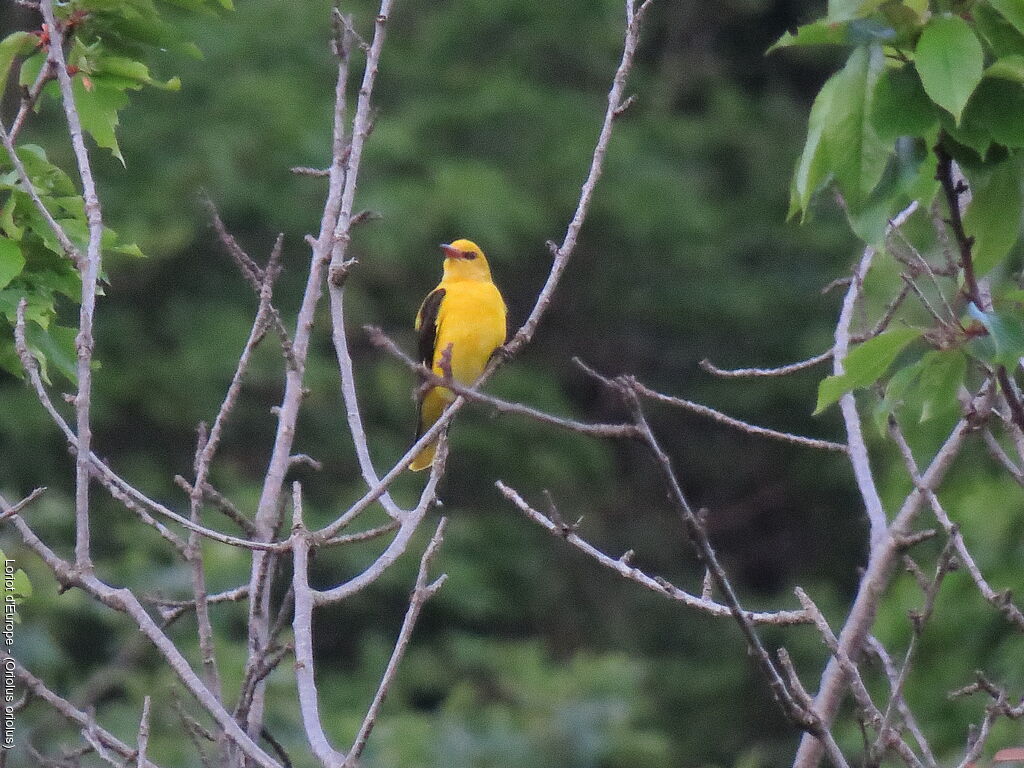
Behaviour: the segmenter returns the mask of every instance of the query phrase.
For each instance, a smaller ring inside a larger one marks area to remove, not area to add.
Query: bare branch
[[[904,435],[895,419],[890,418],[890,435],[899,447],[908,471],[914,483],[923,488],[932,511],[937,520],[946,532],[950,542],[955,549],[960,562],[965,567],[984,599],[1000,611],[1006,619],[1016,626],[1019,630],[1024,631],[1024,614],[1013,602],[1008,591],[996,592],[986,580],[968,548],[958,525],[951,520],[931,486],[924,486],[915,460]]]
[[[465,386],[448,376],[439,376],[425,366],[415,361],[379,328],[372,326],[364,326],[372,344],[385,350],[398,359],[430,385],[445,387],[471,401],[487,405],[497,412],[521,415],[539,422],[559,427],[567,430],[599,437],[610,437],[637,438],[640,433],[633,424],[591,424],[555,416],[521,404],[506,401]]]
[[[633,64],[641,33],[643,17],[650,4],[649,0],[638,7],[633,5],[633,0],[626,0],[626,13],[627,21],[622,56],[608,95],[606,112],[591,161],[590,169],[581,189],[581,193],[575,213],[568,227],[562,242],[554,251],[554,260],[547,279],[528,318],[505,348],[505,354],[510,357],[518,353],[532,338],[553,297],[576,246],[578,236],[586,218],[595,189],[603,171],[604,163],[617,114],[623,107],[625,85]]]
[[[249,757],[264,768],[282,768],[279,764],[259,747],[238,725],[217,699],[207,688],[172,641],[163,633],[130,590],[113,588],[101,581],[91,571],[82,571],[63,560],[39,539],[21,517],[10,518],[23,543],[37,555],[50,570],[63,587],[79,587],[99,602],[129,616],[164,658],[171,669],[196,699],[224,730],[227,736]]]
[[[782,432],[748,423],[701,404],[684,399],[660,393],[649,388],[632,378],[630,384],[638,394],[651,400],[683,409],[711,419],[719,423],[739,430],[746,433],[816,449],[842,453],[848,453],[848,447],[844,444]]]
[[[768,377],[783,376],[807,369],[831,359],[834,350],[830,349],[822,353],[801,361],[774,368],[755,368],[723,369],[716,366],[710,360],[705,359],[700,362],[700,366],[707,372],[720,377]]]
[[[147,762],[146,757],[146,753],[150,732],[150,719],[151,697],[147,695],[144,699],[143,710],[138,732],[136,760],[137,768],[143,768]]]
[[[629,563],[630,557],[615,559],[599,551],[573,531],[565,529],[528,504],[518,492],[499,480],[496,485],[503,495],[517,507],[526,517],[584,553],[605,567],[657,594],[663,595],[685,605],[718,617],[728,617],[732,615],[729,606],[713,601],[707,596],[697,597],[680,589],[661,577],[652,577]],[[787,625],[811,623],[810,617],[802,611],[745,612],[750,621],[756,624]]]
[[[873,636],[868,636],[867,641],[867,649],[879,659],[890,685],[890,698],[895,705],[906,727],[914,737],[926,765],[930,768],[935,768],[938,764],[928,742],[908,705],[896,686],[899,674],[891,657],[881,643]]]
[[[849,454],[858,488],[863,500],[870,525],[870,545],[872,552],[882,544],[887,529],[887,517],[873,478],[868,451],[862,432],[854,394],[848,391],[841,397],[839,402],[848,437]],[[836,329],[833,362],[833,374],[840,377],[844,372],[844,364],[850,342],[850,329],[856,304],[864,281],[876,252],[870,245],[865,251],[848,289]]]
[[[78,247],[71,241],[65,230],[46,207],[32,183],[23,163],[18,155],[12,138],[0,122],[0,139],[19,179],[21,185],[44,220],[53,232],[68,258],[80,268],[85,262],[85,258]]]
[[[53,68],[53,62],[48,58],[40,70],[34,82],[20,102],[19,109],[12,124],[9,135],[12,144],[16,143],[17,137],[26,119],[36,103],[45,85],[54,77]],[[40,3],[29,0],[16,0],[20,3],[38,10]],[[66,34],[66,30],[62,30],[62,39]]]
[[[971,429],[971,418],[964,417],[957,423],[921,477],[921,483],[906,498],[891,524],[881,546],[872,550],[854,602],[839,637],[839,647],[851,658],[856,658],[863,648],[875,618],[879,603],[890,580],[897,559],[903,550],[901,538],[907,535],[927,496],[921,489],[937,487],[959,453],[964,440]],[[834,658],[826,666],[815,702],[815,710],[826,726],[831,723],[839,706],[846,684],[845,675]],[[804,737],[794,762],[794,768],[813,768],[821,758],[821,749],[817,741]],[[990,406],[994,395],[992,382],[988,380],[975,398],[970,410],[975,413],[987,410]]]
[[[287,548],[287,542],[273,543],[254,542],[227,535],[196,524],[148,497],[114,472],[94,453],[90,453],[90,460],[96,477],[112,495],[139,515],[140,509],[147,508],[185,527],[215,541],[248,549],[270,551],[279,551]],[[39,400],[64,435],[72,449],[77,452],[78,448],[77,437],[53,403],[41,380],[36,362],[29,352],[25,336],[24,301],[19,304],[15,333],[16,347],[26,372]],[[173,534],[157,524],[147,514],[141,519],[157,528],[161,535],[181,549],[185,545]],[[134,502],[136,506],[127,503]]]
[[[93,740],[105,748],[111,750],[127,761],[136,759],[136,750],[121,741],[114,735],[97,725],[88,713],[77,708],[69,702],[52,691],[38,678],[33,675],[16,659],[0,649],[0,659],[15,661],[14,672],[19,681],[23,685],[37,698],[46,703],[68,720],[79,726],[83,733],[91,727]],[[151,768],[159,768],[144,756],[137,763],[140,767]]]
[[[0,521],[18,514],[41,496],[47,489],[46,487],[38,487],[27,496],[12,506],[0,500],[0,504],[4,505],[5,511],[0,516]]]
[[[436,500],[437,485],[444,473],[448,454],[447,440],[439,435],[437,451],[430,475],[416,507],[405,515],[394,538],[382,554],[365,570],[346,582],[331,589],[314,592],[315,604],[319,606],[339,601],[354,594],[372,583],[406,551],[413,535],[429,509]],[[316,532],[315,536],[320,537],[322,532]]]
[[[813,701],[801,682],[787,650],[780,647],[777,652],[779,663],[786,677],[787,682],[796,700],[803,709],[809,713],[812,709]],[[821,740],[824,749],[829,755],[831,761],[836,768],[850,768],[830,731],[823,729],[821,733]]]
[[[101,270],[101,240],[103,232],[102,214],[69,73],[62,46],[56,40],[48,49],[60,88],[62,102],[82,185],[89,236],[85,259],[80,265],[82,289],[78,334],[76,339],[78,391],[75,400],[78,453],[76,459],[76,538],[75,551],[76,567],[82,570],[91,570],[89,518],[89,486],[92,475],[90,464],[91,438],[90,414],[92,385],[93,323],[98,278]],[[52,0],[41,0],[40,7],[43,17],[51,30],[62,29],[55,17]]]
[[[707,535],[705,527],[686,499],[672,466],[671,461],[657,440],[644,415],[637,395],[625,381],[621,389],[633,413],[637,425],[642,431],[669,489],[669,494],[700,562],[707,570],[715,587],[722,596],[745,638],[749,650],[761,668],[778,703],[794,724],[822,739],[826,730],[816,718],[795,699],[765,648],[752,621],[740,604],[730,581],[719,561]]]
[[[302,520],[301,485],[296,481],[293,485],[293,587],[295,599],[295,608],[292,626],[295,640],[296,670],[296,681],[302,718],[307,740],[315,756],[325,768],[340,768],[344,763],[345,755],[334,749],[324,731],[319,711],[318,694],[316,687],[312,643],[312,616],[314,605],[314,592],[308,582],[308,559],[310,539]]]
[[[427,584],[428,569],[442,542],[447,518],[441,517],[436,530],[422,557],[412,596],[395,646],[376,693],[350,750],[346,762],[347,768],[355,768],[377,719],[381,707],[393,680],[400,662],[411,639],[413,629],[424,603],[440,589],[448,575],[443,574],[431,583]]]

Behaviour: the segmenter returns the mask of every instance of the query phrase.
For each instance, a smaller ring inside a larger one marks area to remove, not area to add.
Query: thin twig
[[[719,561],[707,535],[705,527],[688,502],[672,467],[671,461],[649,426],[636,393],[624,383],[621,390],[626,400],[669,489],[669,495],[700,562],[710,574],[715,587],[723,599],[740,628],[750,652],[758,663],[776,699],[786,715],[794,724],[821,739],[823,744],[825,731],[816,717],[796,700],[773,662],[746,611],[741,606],[730,581]]]
[[[960,562],[965,568],[984,599],[1000,611],[1006,619],[1016,626],[1019,631],[1024,631],[1024,613],[1014,604],[1008,591],[998,592],[987,582],[965,542],[959,526],[951,520],[934,491],[928,486],[924,486],[919,473],[919,469],[904,435],[895,418],[890,418],[890,434],[899,448],[908,472],[916,485],[923,488],[932,511],[936,519],[946,532]]]
[[[497,412],[519,415],[547,424],[571,431],[600,437],[625,438],[639,438],[639,432],[633,424],[592,424],[558,417],[521,404],[503,400],[463,385],[450,377],[439,376],[425,366],[415,361],[379,328],[372,326],[364,326],[372,344],[385,350],[398,359],[418,375],[428,384],[447,388],[471,401],[487,405]]]
[[[414,533],[437,498],[437,486],[444,474],[448,453],[447,440],[439,434],[436,456],[428,480],[420,496],[417,506],[406,514],[402,521],[397,533],[383,553],[369,566],[356,576],[333,588],[314,592],[314,600],[318,606],[340,601],[356,593],[372,583],[406,551]],[[319,539],[321,534],[318,532],[314,535]]]
[[[631,380],[631,385],[638,394],[651,400],[683,409],[711,419],[719,423],[746,433],[816,449],[848,454],[848,448],[845,444],[787,433],[751,424],[701,404],[655,391],[635,380]]]
[[[126,744],[91,720],[88,713],[79,709],[47,687],[41,680],[33,675],[16,659],[0,649],[0,659],[6,661],[11,659],[14,663],[14,673],[18,680],[38,699],[44,702],[68,720],[74,723],[83,731],[92,725],[93,737],[106,748],[114,751],[127,762],[136,757],[136,750]],[[148,768],[159,768],[146,758],[139,764]]]
[[[347,768],[354,768],[366,745],[367,740],[375,724],[384,700],[393,681],[399,664],[409,644],[416,621],[425,602],[436,593],[447,579],[447,575],[443,574],[427,585],[427,576],[430,565],[443,540],[446,518],[442,517],[421,559],[418,573],[407,611],[393,651],[372,702],[366,714],[347,757],[346,764]]]
[[[32,491],[29,495],[13,505],[6,505],[6,510],[0,516],[0,521],[18,514],[41,496],[47,489],[46,487],[38,487]]]
[[[709,596],[697,597],[673,585],[662,577],[654,577],[631,565],[628,557],[616,559],[601,552],[571,529],[567,530],[534,508],[514,489],[499,480],[496,485],[500,492],[528,518],[607,568],[655,593],[669,598],[688,606],[717,617],[728,617],[732,615],[729,606],[711,600]],[[794,611],[762,612],[745,612],[752,623],[784,626],[810,623],[810,618],[804,610]]]
[[[64,229],[46,207],[34,186],[21,159],[18,155],[12,138],[0,122],[0,138],[19,180],[22,187],[46,223],[53,232],[66,255],[73,263],[80,267],[85,263],[85,258],[78,247],[71,240]]]
[[[824,352],[801,361],[773,368],[753,368],[723,369],[716,366],[710,360],[705,359],[700,362],[700,367],[714,375],[727,378],[732,377],[738,378],[749,377],[770,377],[783,376],[810,368],[831,359],[834,350],[830,349]]]
[[[282,551],[287,548],[287,542],[271,543],[254,542],[227,535],[198,525],[145,495],[118,475],[94,453],[90,453],[91,463],[97,478],[112,495],[124,504],[128,500],[172,520],[189,530],[197,532],[210,539],[242,548],[257,550]],[[54,422],[65,436],[72,450],[78,451],[77,436],[54,405],[42,382],[36,362],[29,351],[25,335],[25,300],[21,301],[18,307],[15,328],[15,342],[19,356],[37,397]],[[146,515],[144,521],[155,526],[164,538],[183,548],[184,544],[176,535],[157,525]],[[138,509],[126,505],[138,514]]]
[[[202,706],[224,730],[226,735],[249,757],[264,768],[281,768],[279,764],[265,752],[243,731],[195,673],[189,663],[170,639],[157,625],[132,592],[125,588],[114,588],[101,581],[91,571],[83,571],[62,559],[45,544],[19,516],[10,518],[23,543],[36,554],[49,569],[59,584],[66,588],[79,587],[99,602],[130,617],[163,657],[168,666]]]
[[[890,696],[894,701],[904,724],[914,737],[925,763],[930,768],[936,768],[938,764],[929,744],[906,701],[904,697],[896,694],[895,684],[899,674],[891,657],[880,641],[873,636],[869,635],[866,642],[866,648],[879,659],[890,685]]]

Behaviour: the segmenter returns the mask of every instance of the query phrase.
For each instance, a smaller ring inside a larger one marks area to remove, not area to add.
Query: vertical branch
[[[847,392],[840,399],[840,407],[847,433],[850,460],[859,491],[864,502],[870,526],[870,552],[874,552],[883,542],[887,527],[887,517],[874,481],[867,447],[862,432],[860,418],[853,392]],[[850,282],[836,328],[833,361],[834,375],[842,375],[850,341],[850,332],[854,310],[864,281],[876,252],[872,246],[867,246]]]
[[[934,149],[937,159],[937,177],[944,191],[949,211],[949,218],[948,222],[960,251],[960,263],[964,277],[964,291],[969,299],[981,311],[991,310],[991,302],[979,284],[974,270],[973,255],[974,237],[967,235],[963,222],[960,198],[968,189],[963,180],[955,178],[952,158],[940,142]],[[996,369],[996,377],[1011,412],[1013,423],[1018,429],[1024,429],[1024,407],[1017,389],[1005,365],[998,365]]]
[[[308,581],[308,559],[310,539],[302,520],[301,486],[297,481],[293,486],[293,586],[295,607],[292,626],[294,633],[296,664],[296,681],[303,724],[307,739],[314,754],[325,768],[339,768],[344,763],[345,755],[335,750],[324,732],[319,710],[312,645],[312,614],[314,606],[313,592]]]
[[[367,60],[353,118],[351,142],[347,149],[347,157],[340,206],[330,244],[330,275],[329,288],[333,341],[340,373],[342,394],[347,418],[361,473],[367,486],[371,488],[379,486],[381,481],[374,467],[359,407],[352,362],[347,343],[344,313],[344,284],[352,262],[345,259],[351,238],[352,214],[364,144],[371,130],[372,118],[371,100],[385,38],[386,25],[394,0],[382,0],[375,22],[373,39],[367,51]],[[403,512],[384,489],[378,499],[390,516],[398,520]],[[345,51],[352,42],[350,24],[341,34]],[[335,146],[335,163],[341,160],[340,148]],[[322,236],[320,243],[326,244]]]
[[[323,273],[331,253],[333,232],[341,209],[342,189],[345,182],[345,134],[346,86],[348,78],[350,38],[343,32],[334,43],[338,61],[333,120],[332,154],[327,197],[322,215],[319,236],[312,243],[311,265],[292,346],[292,363],[287,370],[285,391],[278,414],[278,429],[255,519],[258,536],[269,537],[278,520],[277,509],[289,461],[298,414],[302,399],[305,363],[316,307],[321,296]],[[251,571],[249,615],[249,666],[254,669],[267,647],[270,621],[269,582],[274,556],[255,552]],[[261,681],[255,687],[248,715],[248,732],[255,738],[262,730],[265,682]]]
[[[91,399],[93,340],[93,322],[98,278],[101,266],[102,212],[94,181],[78,112],[74,100],[72,80],[69,74],[61,42],[63,38],[53,10],[53,0],[40,0],[40,10],[53,35],[49,56],[55,70],[60,88],[65,115],[82,184],[89,235],[84,264],[80,264],[82,292],[78,335],[76,339],[78,388],[75,400],[78,446],[76,458],[76,534],[75,555],[76,567],[83,570],[91,570],[89,518],[89,499],[91,434],[90,413]]]
[[[190,520],[197,525],[201,522],[201,512],[211,464],[218,448],[225,424],[238,398],[243,380],[253,353],[265,334],[270,317],[273,283],[279,274],[284,238],[279,234],[260,283],[259,303],[255,319],[224,399],[206,440],[200,440],[197,450],[195,472],[196,478],[190,493]],[[189,534],[187,549],[188,559],[192,568],[193,589],[204,674],[208,686],[216,696],[221,697],[221,685],[215,658],[212,627],[209,616],[203,559],[199,534],[194,531]]]
[[[139,727],[137,741],[137,749],[136,760],[137,768],[144,768],[147,762],[146,755],[150,733],[150,719],[151,697],[147,695],[144,699],[143,710]]]

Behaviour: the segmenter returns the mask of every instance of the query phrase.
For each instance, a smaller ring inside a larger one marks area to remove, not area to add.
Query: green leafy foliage
[[[889,219],[912,202],[927,210],[939,187],[930,177],[936,165],[930,155],[937,146],[954,158],[970,181],[972,201],[966,215],[967,235],[973,238],[973,261],[977,274],[988,274],[1009,260],[1019,239],[1022,200],[1020,150],[1024,149],[1024,7],[1016,0],[971,3],[969,14],[956,7],[937,9],[921,2],[831,2],[827,17],[782,36],[770,50],[808,45],[853,46],[843,67],[821,87],[811,111],[804,148],[792,179],[789,215],[806,220],[816,193],[832,183],[841,194],[851,230],[866,243],[881,247]],[[853,29],[874,30],[872,39],[854,34]]]
[[[186,41],[177,24],[167,20],[152,0],[109,2],[105,0],[78,0],[56,6],[57,14],[67,26],[65,45],[74,101],[83,129],[99,145],[124,164],[116,133],[122,111],[128,104],[128,93],[147,86],[175,90],[180,84],[176,77],[164,82],[154,78],[145,59],[159,47],[194,52],[194,46]],[[31,198],[6,153],[0,151],[0,369],[21,376],[21,367],[13,348],[12,330],[19,302],[26,301],[27,340],[48,381],[51,368],[74,381],[73,330],[56,322],[62,298],[75,303],[80,297],[79,277],[58,237]],[[37,146],[23,143],[17,150],[31,184],[40,201],[80,253],[87,249],[88,231],[83,200],[73,180]],[[0,42],[0,93],[13,67],[19,64],[19,83],[25,90],[36,84],[48,56],[40,31],[14,31]],[[102,236],[103,254],[142,256],[138,246],[120,239],[113,230],[105,229]],[[61,92],[52,74],[45,83],[36,106],[37,111],[61,100]],[[184,4],[190,11],[209,12],[211,5],[204,0]],[[219,5],[229,7],[231,3],[224,0]]]
[[[890,142],[903,136],[924,137],[931,134],[938,121],[938,113],[923,86],[919,74],[913,65],[908,64],[895,68],[887,69],[878,80],[871,109],[871,123],[880,138]]]
[[[922,331],[912,328],[896,328],[884,332],[864,342],[850,351],[844,362],[844,374],[829,376],[820,383],[815,414],[819,413],[837,401],[847,392],[872,385],[882,377],[905,347],[912,341],[920,337]]]
[[[905,424],[921,423],[944,416],[955,415],[959,412],[958,390],[964,381],[967,370],[967,357],[961,349],[930,350],[919,359],[894,372],[885,386],[884,395],[875,407],[875,418],[880,434],[886,434],[888,417],[899,410]]]
[[[969,315],[979,321],[989,335],[974,340],[971,344],[971,348],[980,359],[990,363],[1008,366],[1012,369],[1018,365],[1020,358],[1024,356],[1024,316],[1018,311],[1003,310],[983,311],[971,302],[968,307]]]
[[[924,28],[915,50],[915,64],[925,90],[935,103],[947,110],[959,121],[964,108],[983,75],[983,52],[980,42],[965,20],[955,16],[936,16]]]
[[[994,8],[1019,32],[1024,33],[1024,5],[1018,0],[988,0],[989,4]]]
[[[876,85],[884,64],[884,57],[880,47],[873,45],[855,49],[843,70],[838,74],[828,119],[823,134],[829,166],[849,205],[857,209],[881,178],[889,159],[890,147],[877,134],[869,119]]]
[[[17,57],[27,55],[39,46],[39,38],[27,31],[18,31],[10,34],[0,42],[0,95],[5,91],[10,71]]]
[[[971,173],[969,177],[971,184],[972,198],[964,217],[964,224],[967,234],[974,238],[973,251],[974,267],[977,275],[984,275],[1004,259],[1019,237],[1021,223],[1022,207],[1020,171],[1015,161],[1006,161],[994,167]]]

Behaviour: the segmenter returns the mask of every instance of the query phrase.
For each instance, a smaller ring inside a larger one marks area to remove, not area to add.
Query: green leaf
[[[871,107],[876,84],[884,66],[884,57],[880,45],[856,48],[844,68],[836,75],[830,109],[824,126],[823,137],[829,165],[851,209],[857,210],[884,173],[891,151],[890,143],[880,139],[870,121]]]
[[[25,265],[25,259],[17,242],[8,238],[0,237],[0,289],[4,288],[16,277],[21,273]]]
[[[990,339],[994,348],[990,356],[985,350],[983,359],[992,363],[1015,367],[1024,353],[1024,321],[1019,313],[1002,312],[983,312],[973,302],[968,304],[968,313],[982,324],[988,330]]]
[[[1024,3],[1020,0],[989,0],[990,5],[998,11],[1006,20],[1010,22],[1017,31],[1024,33]]]
[[[55,369],[71,381],[77,383],[77,363],[75,343],[77,333],[75,329],[54,325],[45,331],[34,323],[27,323],[26,328],[26,338],[29,348],[40,363],[42,376],[48,381],[48,367],[51,363]]]
[[[939,16],[931,19],[925,28],[918,42],[915,53],[915,62],[925,90],[935,103],[949,111],[959,123],[963,110],[982,77],[983,69],[983,50],[980,42],[965,20],[955,16]]]
[[[821,20],[799,27],[794,34],[786,31],[765,53],[770,53],[780,48],[825,45],[861,45],[873,42],[892,43],[897,39],[897,31],[891,26],[872,19],[856,19],[851,21],[837,22]]]
[[[820,383],[815,414],[819,413],[832,404],[836,402],[846,393],[855,389],[869,386],[878,380],[888,369],[906,346],[921,335],[921,330],[910,328],[897,328],[885,332],[866,341],[849,352],[844,363],[844,374],[836,376],[829,376]]]
[[[1019,32],[1002,16],[985,4],[977,3],[972,7],[972,14],[979,32],[998,57],[1013,55],[1024,55],[1024,36]]]
[[[832,99],[838,83],[838,75],[834,75],[823,85],[816,98],[810,112],[807,137],[803,151],[794,174],[794,202],[797,203],[796,210],[806,212],[811,197],[828,175],[826,155],[822,142],[823,133],[832,108]]]
[[[923,367],[921,359],[895,371],[885,386],[885,394],[877,404],[874,414],[875,423],[880,435],[884,437],[887,433],[888,417],[894,410],[904,404],[908,393],[920,375]]]
[[[881,180],[863,205],[856,211],[848,211],[848,221],[854,233],[866,243],[881,248],[884,244],[887,226],[892,217],[905,208],[913,200],[917,200],[922,210],[926,211],[938,190],[938,183],[935,177],[937,160],[931,149],[937,137],[937,131],[933,131],[923,139],[900,137],[894,142],[895,152]]]
[[[9,35],[0,42],[0,97],[5,90],[11,67],[16,57],[29,54],[39,46],[40,38],[26,31],[18,31]]]
[[[935,106],[924,89],[917,71],[912,65],[908,64],[896,69],[888,69],[880,76],[875,90],[871,113],[871,122],[880,138],[890,140],[903,136],[926,136],[938,122],[938,115]]]
[[[99,146],[110,150],[117,159],[124,163],[115,134],[115,128],[118,124],[118,111],[127,105],[128,99],[123,90],[104,82],[98,77],[91,78],[92,88],[86,88],[83,76],[79,75],[73,79],[73,90],[83,129],[89,133]]]
[[[989,78],[996,78],[1010,80],[1019,83],[1024,83],[1024,55],[1016,54],[1002,57],[987,68],[984,73],[984,77]]]
[[[1022,202],[1019,173],[1016,163],[1007,160],[985,174],[969,174],[971,193],[971,200],[964,217],[965,231],[974,238],[973,256],[976,274],[980,276],[988,272],[1007,255],[1019,237],[1022,208]]]
[[[921,409],[919,421],[923,422],[951,411],[958,412],[960,408],[957,394],[966,374],[966,357],[961,349],[931,350],[922,359],[922,369],[918,387],[918,395],[921,401]]]
[[[1024,120],[1019,119],[1024,112],[1024,85],[1006,79],[985,78],[971,98],[963,115],[962,130],[953,134],[957,139],[983,154],[992,140],[1007,147],[1024,147]]]

